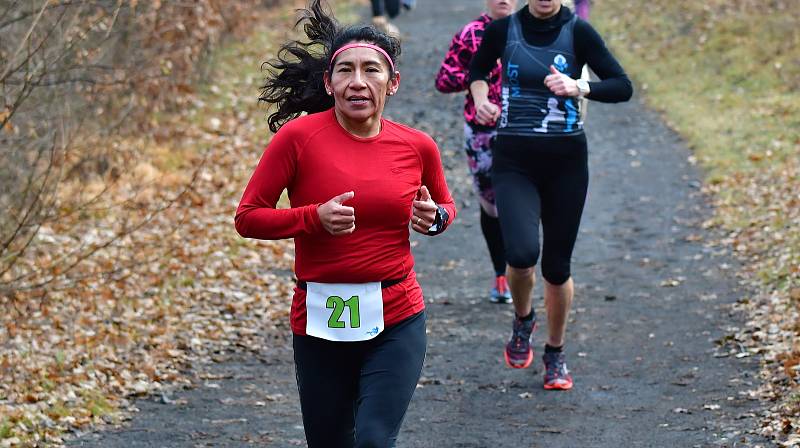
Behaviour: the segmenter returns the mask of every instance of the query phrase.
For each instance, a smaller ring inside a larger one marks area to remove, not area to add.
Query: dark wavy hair
[[[277,105],[277,110],[268,117],[269,129],[275,133],[284,124],[304,112],[309,113],[321,112],[334,106],[334,100],[325,91],[323,74],[329,69],[331,54],[349,42],[369,42],[385,50],[395,64],[401,52],[400,43],[398,39],[367,25],[357,25],[341,27],[327,7],[323,7],[322,0],[312,0],[307,8],[299,10],[301,16],[295,24],[295,29],[303,23],[303,30],[309,41],[291,40],[281,46],[276,58],[262,64],[262,69],[266,68],[268,73],[265,84],[261,88],[260,101]]]

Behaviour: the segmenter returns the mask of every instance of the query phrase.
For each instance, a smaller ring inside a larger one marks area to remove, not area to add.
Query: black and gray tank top
[[[550,74],[550,65],[572,78],[580,77],[581,67],[577,67],[573,42],[576,16],[563,25],[556,40],[548,46],[538,47],[530,45],[524,40],[519,13],[512,15],[509,22],[508,38],[502,59],[503,72],[502,81],[502,104],[501,115],[498,121],[498,134],[503,135],[529,136],[578,134],[583,132],[583,123],[580,117],[579,102],[577,98],[557,96],[550,91],[544,83],[545,77]]]

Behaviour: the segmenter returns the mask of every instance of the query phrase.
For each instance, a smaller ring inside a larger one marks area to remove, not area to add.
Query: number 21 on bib
[[[384,330],[382,289],[380,282],[356,284],[340,284],[307,282],[307,293],[306,298],[307,320],[306,334],[332,341],[344,341],[349,342],[369,340],[375,337]]]

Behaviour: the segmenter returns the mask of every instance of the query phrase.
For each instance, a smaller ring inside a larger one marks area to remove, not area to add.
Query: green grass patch
[[[89,410],[93,417],[101,417],[110,414],[114,411],[114,408],[102,394],[96,391],[88,391],[83,396],[85,403],[85,408]]]
[[[47,415],[53,419],[56,420],[72,415],[72,411],[62,403],[56,403],[51,405],[47,411]]]
[[[13,426],[10,421],[5,417],[0,424],[0,439],[10,438],[14,435],[12,430]]]
[[[56,365],[59,370],[63,368],[66,360],[66,355],[64,351],[63,350],[59,350],[54,354],[54,359],[56,363]]]

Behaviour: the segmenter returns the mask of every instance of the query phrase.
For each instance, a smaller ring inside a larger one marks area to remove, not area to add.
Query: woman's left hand
[[[544,81],[545,85],[556,95],[561,96],[576,97],[580,95],[580,91],[577,86],[577,81],[560,72],[551,64],[550,69],[551,74],[547,75]]]
[[[419,233],[428,234],[430,228],[434,223],[436,217],[437,205],[431,198],[430,194],[426,186],[422,185],[419,190],[416,198],[412,203],[412,215],[410,223],[413,229]]]

